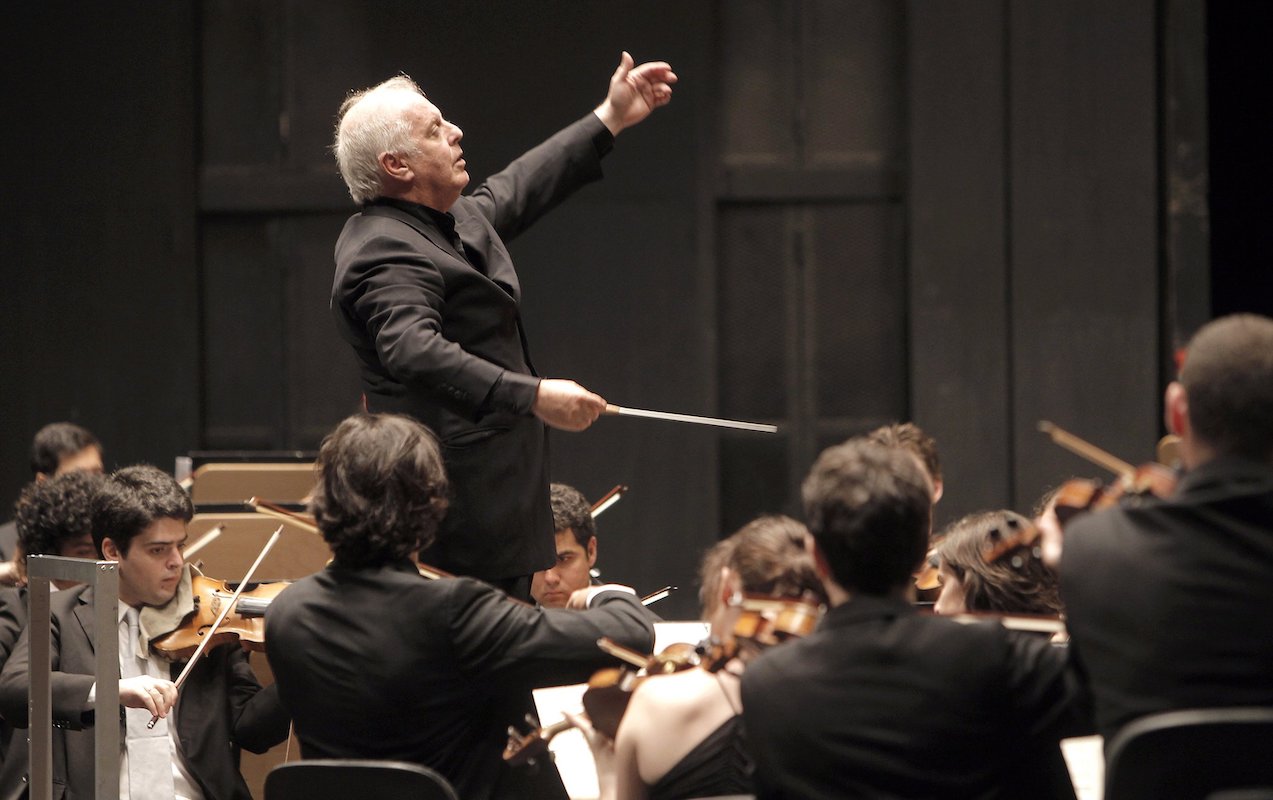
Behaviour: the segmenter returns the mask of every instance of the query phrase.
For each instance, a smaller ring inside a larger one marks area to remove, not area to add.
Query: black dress
[[[734,708],[734,714],[696,746],[649,789],[649,800],[678,800],[729,795],[752,794],[754,790],[752,781],[753,763],[747,749],[743,719],[739,709]]]

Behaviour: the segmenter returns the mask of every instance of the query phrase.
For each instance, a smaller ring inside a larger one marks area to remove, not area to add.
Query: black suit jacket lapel
[[[461,239],[468,248],[484,255],[487,277],[506,291],[516,302],[520,303],[520,284],[510,256],[500,240],[492,236],[492,230],[487,224],[483,224],[485,217],[462,212],[456,216],[456,230]]]

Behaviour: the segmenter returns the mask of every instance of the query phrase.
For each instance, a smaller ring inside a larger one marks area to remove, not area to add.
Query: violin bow
[[[650,662],[650,657],[639,652],[620,645],[607,637],[602,637],[597,640],[597,646],[604,652],[618,659],[638,668],[645,668]]]
[[[1064,621],[1059,617],[1044,615],[1010,614],[965,612],[958,614],[947,615],[947,618],[962,624],[972,624],[989,620],[997,621],[1005,628],[1012,630],[1018,630],[1042,633],[1064,633],[1066,629]]]
[[[229,602],[224,604],[220,613],[211,626],[188,662],[174,683],[175,688],[179,690],[193,668],[196,664],[224,619],[234,607],[256,570],[281,536],[284,525],[280,525],[264,546],[238,586]],[[147,725],[147,729],[153,729],[160,717],[156,714]]]
[[[678,586],[668,585],[641,598],[642,605],[649,606],[666,598],[674,591],[678,589]]]
[[[184,560],[188,562],[196,554],[202,549],[220,536],[224,531],[226,526],[223,524],[218,524],[206,532],[195,542],[184,549],[183,554]]]
[[[607,510],[621,499],[624,493],[629,492],[629,487],[621,484],[614,487],[590,507],[590,514],[594,519]]]
[[[1037,423],[1038,430],[1048,435],[1054,443],[1087,460],[1120,476],[1134,475],[1136,471],[1135,467],[1100,448],[1048,421],[1042,420]]]
[[[243,503],[256,512],[293,525],[314,534],[320,534],[320,531],[312,517],[296,513],[254,496]]]

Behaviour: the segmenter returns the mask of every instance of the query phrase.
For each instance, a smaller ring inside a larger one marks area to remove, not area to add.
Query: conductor
[[[358,360],[367,411],[407,413],[428,425],[439,438],[453,489],[450,508],[435,545],[420,558],[450,571],[484,579],[519,597],[529,598],[530,574],[551,565],[555,558],[546,445],[547,426],[578,432],[590,426],[605,408],[605,400],[570,380],[542,379],[532,364],[522,323],[520,282],[505,243],[582,186],[601,177],[600,160],[612,148],[615,135],[669,102],[676,76],[664,61],[635,65],[626,51],[610,81],[606,98],[595,110],[521,156],[465,197],[460,195],[469,182],[460,131],[408,76],[399,76],[350,96],[341,107],[334,146],[339,169],[360,212],[349,219],[336,244],[331,309],[341,336],[352,345]]]

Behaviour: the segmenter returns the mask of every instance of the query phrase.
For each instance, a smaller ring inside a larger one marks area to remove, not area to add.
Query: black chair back
[[[447,780],[435,771],[420,765],[406,762],[347,759],[314,759],[281,764],[270,771],[265,781],[265,800],[400,800],[458,800],[456,793]]]
[[[1165,797],[1180,800],[1207,800],[1218,797],[1273,797],[1273,706],[1181,710],[1147,716],[1129,724],[1106,744],[1105,800],[1158,800]]]

